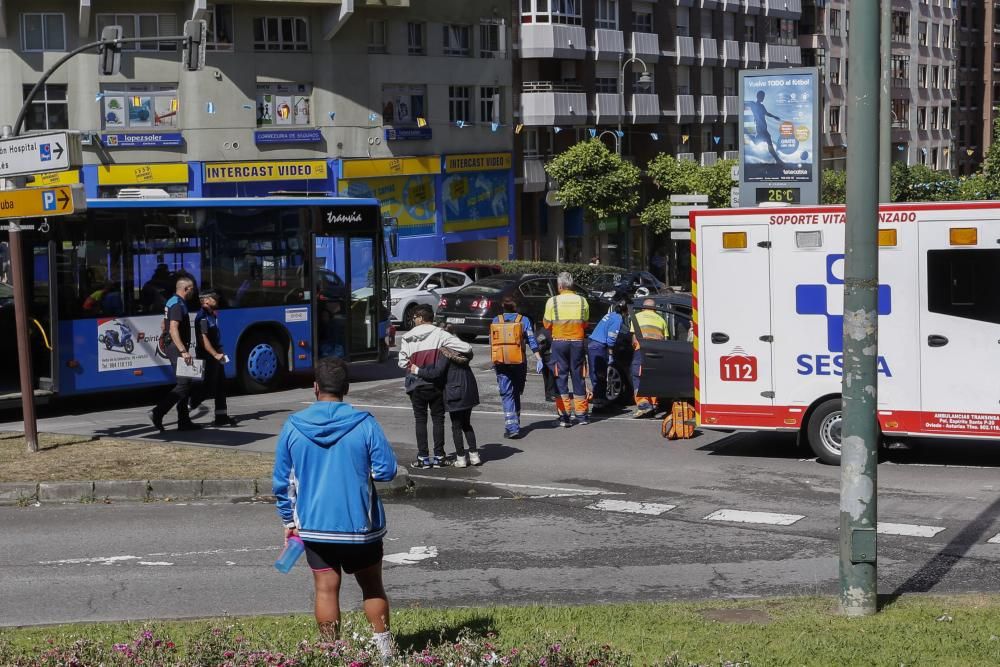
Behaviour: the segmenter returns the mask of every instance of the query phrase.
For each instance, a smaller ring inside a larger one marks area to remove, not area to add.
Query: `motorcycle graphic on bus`
[[[123,321],[115,319],[114,323],[118,326],[118,330],[108,329],[101,333],[98,339],[105,347],[109,352],[116,348],[121,348],[128,354],[132,354],[135,347],[131,328]]]

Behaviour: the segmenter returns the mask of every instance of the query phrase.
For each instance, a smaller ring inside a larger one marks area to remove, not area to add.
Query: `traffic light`
[[[189,71],[199,71],[204,68],[206,56],[207,24],[205,20],[187,20],[184,25],[184,33],[185,39],[183,55],[184,68]]]
[[[99,69],[99,74],[105,76],[110,76],[118,74],[120,70],[121,60],[121,45],[120,41],[123,36],[123,27],[115,25],[104,27],[101,34],[101,44],[99,48],[99,57],[98,61]]]

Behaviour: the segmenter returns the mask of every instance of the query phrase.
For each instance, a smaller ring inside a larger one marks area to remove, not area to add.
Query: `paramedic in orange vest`
[[[634,351],[631,367],[631,371],[633,387],[636,393],[636,409],[632,417],[639,418],[654,413],[656,409],[657,401],[656,397],[640,396],[638,391],[642,372],[642,345],[644,341],[653,340],[664,340],[668,338],[668,326],[666,322],[655,310],[655,300],[647,299],[642,302],[642,309],[634,314],[631,319],[630,331],[633,336],[633,345]],[[638,325],[638,333],[635,331]]]
[[[534,335],[532,322],[528,317],[518,314],[515,300],[509,296],[504,298],[502,305],[503,312],[492,320],[490,330],[491,356],[493,361],[504,414],[504,437],[510,439],[520,438],[520,422],[521,396],[525,388],[527,369],[527,363],[524,348],[525,341],[534,354],[536,372],[541,373],[543,364],[538,344]]]
[[[581,425],[589,424],[588,403],[584,378],[586,361],[585,330],[589,315],[589,304],[584,297],[572,291],[573,279],[569,273],[563,272],[557,276],[558,295],[548,299],[544,313],[543,325],[550,330],[552,343],[551,352],[551,363],[557,391],[556,404],[560,425],[567,428],[574,424],[570,413],[575,410],[577,422]],[[572,378],[573,392],[568,389]]]

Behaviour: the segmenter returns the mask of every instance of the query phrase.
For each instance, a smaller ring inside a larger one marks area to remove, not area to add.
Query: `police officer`
[[[176,375],[178,360],[182,359],[184,364],[193,364],[193,358],[189,350],[191,328],[186,300],[191,297],[194,290],[194,281],[188,277],[179,277],[176,282],[175,294],[166,302],[164,309],[164,330],[161,336],[165,338],[161,347],[171,364],[171,371]],[[176,384],[164,398],[160,400],[154,408],[147,413],[154,426],[160,430],[164,430],[163,419],[167,412],[176,405],[178,420],[177,430],[186,431],[200,429],[201,425],[195,423],[190,419],[188,401],[192,388],[192,378],[176,376]]]
[[[636,409],[632,417],[639,418],[654,413],[656,409],[657,397],[639,396],[639,385],[642,372],[642,343],[651,340],[664,340],[669,336],[667,323],[655,310],[655,300],[646,298],[642,303],[642,309],[631,317],[630,331],[633,335],[633,343],[634,351],[631,367],[632,382],[635,393]]]
[[[502,306],[503,312],[495,317],[491,324],[491,357],[493,361],[504,414],[504,438],[515,439],[520,438],[520,422],[521,398],[526,384],[527,362],[523,349],[525,341],[535,356],[535,371],[541,374],[543,367],[542,357],[534,335],[532,322],[529,318],[518,313],[515,300],[509,296],[503,299]]]
[[[196,346],[196,356],[205,362],[204,379],[200,386],[194,390],[190,405],[192,409],[196,407],[207,398],[214,398],[215,416],[213,426],[235,426],[237,421],[228,415],[225,381],[225,365],[227,358],[223,351],[221,333],[218,316],[219,296],[216,292],[208,291],[200,294],[201,308],[195,318]]]
[[[623,318],[628,312],[628,301],[620,300],[615,303],[613,307],[598,323],[589,337],[588,346],[588,366],[594,393],[594,409],[607,406],[607,370],[609,365],[613,363],[613,355],[618,336],[623,323]]]
[[[551,361],[558,394],[556,404],[560,426],[569,427],[574,423],[571,413],[575,411],[577,423],[584,425],[589,423],[588,404],[584,377],[586,373],[585,327],[589,316],[589,304],[584,297],[572,291],[573,277],[567,272],[561,272],[557,278],[558,295],[549,298],[544,311],[543,324],[551,333]],[[572,394],[568,387],[572,378]]]

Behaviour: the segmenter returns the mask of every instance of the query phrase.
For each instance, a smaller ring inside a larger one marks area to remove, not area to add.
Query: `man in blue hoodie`
[[[346,363],[336,357],[325,357],[316,363],[314,389],[316,403],[290,416],[281,431],[276,448],[272,490],[277,499],[277,510],[285,528],[285,540],[296,534],[303,540],[308,563],[313,572],[316,593],[315,615],[322,637],[331,641],[338,637],[340,618],[339,594],[342,572],[354,575],[362,591],[366,616],[373,627],[375,640],[384,658],[393,652],[389,625],[389,605],[382,581],[383,536],[386,532],[386,517],[373,482],[393,480],[397,469],[396,458],[386,437],[374,417],[343,402],[349,387]]]

